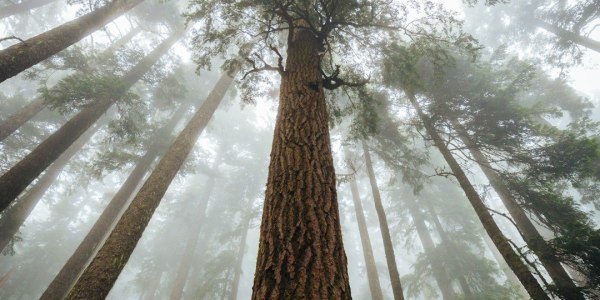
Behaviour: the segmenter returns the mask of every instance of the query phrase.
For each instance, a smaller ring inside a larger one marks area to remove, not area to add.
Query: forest
[[[102,299],[316,299],[571,300],[600,299],[600,0],[0,0],[0,300]]]

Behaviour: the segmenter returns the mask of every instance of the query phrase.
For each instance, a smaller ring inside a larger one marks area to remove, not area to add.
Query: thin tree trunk
[[[417,112],[434,143],[445,159],[462,188],[489,236],[492,240],[503,257],[530,295],[535,300],[542,299],[546,300],[550,299],[538,282],[512,247],[510,243],[500,230],[483,201],[456,160],[451,153],[429,119],[422,110],[414,95],[408,94],[409,99]]]
[[[78,277],[85,268],[98,249],[129,202],[133,193],[151,167],[152,163],[163,151],[160,144],[155,144],[150,147],[146,153],[138,162],[135,167],[121,187],[109,203],[78,247],[58,273],[42,295],[40,299],[45,300],[60,299],[64,298]],[[187,109],[187,105],[182,104],[180,108],[176,111],[171,119],[159,132],[156,136],[156,141],[162,140],[171,133],[184,115]]]
[[[366,142],[362,140],[362,145],[365,158],[365,162],[373,196],[373,198],[380,226],[389,273],[394,297],[395,300],[399,300],[404,299],[398,270],[395,258],[395,255],[392,242],[386,215],[383,207],[379,190],[375,176],[369,151]]]
[[[0,125],[0,141],[2,141],[13,133],[24,124],[44,109],[46,105],[45,104],[43,98],[39,97],[5,120]],[[105,54],[113,52],[127,43],[137,34],[141,31],[141,27],[136,27],[129,32],[124,36],[109,46],[103,53]]]
[[[122,216],[106,241],[95,257],[79,279],[66,299],[81,299],[102,298],[106,297],[129,258],[148,223],[170,184],[200,135],[224,97],[233,79],[228,75],[223,75],[213,90],[185,128],[178,136],[134,198],[129,207]]]
[[[197,213],[193,231],[188,238],[184,252],[181,258],[173,288],[171,289],[170,300],[178,300],[182,299],[185,284],[188,278],[197,245],[201,235],[200,229],[202,228],[206,218],[208,204],[215,185],[215,179],[211,177],[208,181],[202,196],[197,199],[200,203],[199,207],[191,210]]]
[[[509,281],[519,288],[519,292],[522,297],[526,298],[528,294],[521,283],[512,270],[506,263],[503,257],[487,234],[483,234],[483,238],[485,242],[487,247],[491,252],[498,264],[498,265],[505,275],[508,281]]]
[[[0,8],[0,20],[7,17],[14,15],[23,13],[35,8],[43,6],[58,0],[24,0],[24,1],[6,6]]]
[[[0,51],[0,83],[14,76],[74,44],[93,32],[101,28],[124,13],[131,9],[144,0],[114,0],[114,1],[85,15],[31,38]]]
[[[237,298],[239,287],[242,270],[242,265],[246,250],[246,245],[247,235],[250,227],[250,223],[251,219],[248,218],[242,230],[242,236],[240,237],[240,241],[239,250],[237,256],[237,260],[235,265],[234,276],[232,282],[231,291],[229,295],[229,300],[236,300]]]
[[[359,232],[363,253],[371,294],[372,300],[383,300],[383,294],[380,285],[379,276],[376,265],[371,242],[364,213],[356,180],[356,177],[351,177],[350,182],[351,191]],[[349,150],[344,149],[346,159],[350,158]]]
[[[547,31],[552,33],[561,39],[572,41],[574,43],[600,53],[600,41],[595,40],[564,29],[556,25],[547,22],[542,20],[536,19],[535,23],[538,27],[542,28]]]
[[[414,223],[418,235],[424,249],[425,254],[431,266],[434,278],[442,294],[444,300],[456,299],[456,296],[449,278],[447,270],[443,265],[439,257],[433,252],[435,249],[435,244],[424,221],[422,213],[417,206],[416,201],[410,197],[406,197],[407,205]],[[472,299],[472,297],[470,298],[464,297],[467,299]]]
[[[558,288],[558,293],[567,299],[575,299],[584,300],[585,298],[580,292],[575,284],[532,222],[527,216],[524,210],[513,197],[510,191],[496,172],[487,158],[470,138],[462,126],[457,121],[453,120],[452,125],[458,133],[461,140],[469,150],[503,203],[507,209],[530,249],[534,252]]]
[[[281,299],[351,299],[347,269],[347,259],[344,253],[337,198],[335,174],[329,136],[328,117],[320,70],[319,41],[310,31],[296,28],[288,46],[286,68],[282,75],[278,113],[275,126],[260,234],[259,247],[253,289],[252,300]]]
[[[79,152],[91,138],[104,124],[102,123],[90,129],[84,134],[72,145],[53,163],[39,180],[20,198],[16,200],[14,204],[5,211],[0,218],[0,251],[4,249],[14,237],[20,228],[48,189],[56,180],[64,168],[70,161],[73,156]]]
[[[4,174],[0,178],[0,211],[2,211],[36,178],[76,140],[80,136],[106,112],[118,99],[112,97],[108,98],[97,99],[91,104],[83,109],[37,147],[29,154]],[[124,93],[142,77],[162,55],[166,53],[175,42],[179,39],[180,35],[176,34],[168,38],[127,73],[121,80],[124,84],[119,92]]]

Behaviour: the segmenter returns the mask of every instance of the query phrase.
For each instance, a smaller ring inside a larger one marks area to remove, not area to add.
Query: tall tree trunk
[[[110,235],[70,292],[67,299],[105,298],[109,292],[129,258],[154,212],[172,181],[203,130],[206,126],[226,93],[233,79],[228,75],[223,75],[205,101],[173,143],[144,184],[120,219]]]
[[[114,1],[85,15],[31,38],[0,51],[0,83],[10,78],[74,44],[93,32],[101,28],[124,13],[131,9],[144,0],[114,0]]]
[[[595,40],[564,29],[558,26],[539,19],[535,19],[534,21],[537,26],[547,31],[552,33],[561,39],[567,40],[597,52],[600,52],[600,41]]]
[[[62,126],[60,129],[50,136],[29,154],[4,174],[0,178],[0,211],[2,211],[36,178],[76,140],[80,136],[106,112],[118,98],[107,98],[97,99]],[[124,93],[142,77],[162,55],[164,55],[179,38],[181,34],[175,34],[163,41],[159,46],[143,59],[122,78],[122,82],[125,83],[119,93]]]
[[[196,199],[196,201],[201,201],[198,207],[192,210],[196,214],[193,230],[189,236],[177,271],[177,275],[170,295],[170,300],[178,300],[182,299],[185,284],[188,278],[197,245],[201,235],[201,228],[206,219],[207,209],[209,201],[215,185],[215,179],[211,177],[208,181],[205,189],[201,196]],[[215,166],[219,165],[215,162]]]
[[[380,226],[389,273],[394,297],[395,300],[399,300],[404,299],[398,270],[395,258],[395,255],[385,211],[383,207],[380,194],[372,164],[371,157],[366,142],[362,140],[362,145],[364,153],[366,167],[372,191],[375,206]]]
[[[7,17],[29,11],[29,10],[46,5],[53,2],[58,0],[23,0],[23,1],[0,8],[0,20]]]
[[[434,278],[442,294],[444,300],[457,299],[450,280],[448,276],[448,271],[440,260],[440,257],[433,252],[436,246],[425,223],[422,213],[418,207],[416,201],[410,197],[406,197],[407,205],[418,235],[424,249],[425,254],[431,266]]]
[[[408,97],[417,112],[427,131],[436,146],[443,156],[466,195],[489,236],[492,240],[503,257],[530,295],[535,300],[542,299],[546,300],[550,299],[538,282],[512,247],[510,243],[498,227],[483,201],[452,154],[428,117],[422,110],[414,95],[409,93]]]
[[[246,250],[246,243],[248,232],[250,227],[250,223],[251,219],[247,218],[246,222],[243,226],[242,231],[242,235],[240,238],[240,243],[237,254],[235,267],[234,274],[232,281],[231,291],[229,295],[229,300],[236,300],[238,294],[240,281],[242,270],[242,265]]]
[[[379,276],[376,265],[367,225],[356,180],[354,176],[350,179],[350,184],[352,197],[357,221],[365,263],[372,300],[383,300],[383,294],[380,285]],[[344,148],[345,155],[347,160],[351,158],[348,150]]]
[[[512,270],[506,263],[503,257],[487,234],[483,234],[483,238],[486,245],[496,260],[499,267],[503,272],[506,276],[507,280],[519,288],[519,293],[523,298],[527,298],[528,294],[521,283]]]
[[[585,298],[581,293],[560,262],[527,215],[523,209],[513,197],[510,191],[501,178],[496,172],[487,158],[470,138],[462,126],[454,119],[451,124],[458,133],[461,140],[469,150],[476,162],[477,162],[490,183],[507,209],[530,249],[534,252],[558,288],[558,293],[567,299],[575,299],[584,300]]]
[[[46,105],[41,97],[39,97],[5,120],[0,125],[0,141],[2,141],[13,133],[24,124],[44,109]],[[121,38],[109,46],[103,53],[106,54],[113,52],[127,43],[136,35],[141,31],[141,27],[136,27]]]
[[[344,252],[336,191],[335,173],[330,143],[327,111],[320,70],[319,40],[309,31],[297,27],[288,45],[286,67],[282,75],[278,113],[275,126],[260,234],[259,246],[252,298],[256,300],[277,299],[350,299],[351,295],[347,270],[347,259]]]
[[[4,249],[13,238],[48,189],[56,180],[64,168],[70,161],[73,156],[79,152],[91,138],[104,124],[103,122],[90,129],[84,134],[72,145],[53,163],[39,180],[20,198],[15,201],[14,205],[10,206],[0,217],[0,251]]]
[[[139,185],[146,173],[151,168],[152,162],[164,152],[160,144],[156,144],[149,147],[148,151],[138,162],[135,167],[121,187],[108,204],[83,240],[43,293],[40,299],[46,300],[59,299],[64,298],[78,277],[85,268],[98,249],[129,202],[135,190]],[[182,104],[180,108],[174,113],[171,119],[159,132],[154,139],[159,142],[169,136],[184,115],[189,106]]]

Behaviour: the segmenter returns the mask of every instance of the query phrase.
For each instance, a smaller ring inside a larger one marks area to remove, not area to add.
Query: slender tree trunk
[[[429,119],[421,109],[414,95],[408,94],[409,99],[413,105],[424,125],[426,130],[432,139],[435,145],[441,153],[461,186],[488,234],[505,260],[528,292],[532,299],[536,300],[541,299],[548,300],[550,299],[538,282],[512,247],[495,222],[480,196],[476,191],[461,167],[451,153]]]
[[[129,202],[133,193],[140,183],[151,166],[153,161],[163,152],[161,144],[155,144],[150,147],[146,153],[138,162],[135,167],[119,190],[114,196],[78,247],[58,273],[42,295],[40,299],[45,300],[60,299],[64,298],[78,277],[85,268],[98,249]],[[183,104],[164,127],[160,130],[156,137],[156,141],[162,140],[171,133],[184,115],[188,106]]]
[[[7,17],[14,15],[23,13],[35,8],[43,6],[58,0],[23,0],[23,1],[0,8],[0,20]]]
[[[83,109],[37,147],[28,155],[0,177],[0,211],[2,211],[36,178],[76,140],[80,136],[106,112],[118,98],[110,98],[96,99],[93,103]],[[166,53],[175,42],[179,39],[180,35],[176,34],[167,39],[141,61],[124,76],[122,80],[125,84],[120,92],[124,93],[143,76],[162,55]]]
[[[527,298],[528,294],[521,283],[512,270],[506,263],[503,257],[487,234],[483,234],[483,238],[485,242],[487,247],[490,251],[494,257],[498,264],[498,265],[505,275],[508,281],[509,281],[519,288],[519,293],[523,298]]]
[[[124,13],[131,9],[144,0],[114,0],[114,1],[85,15],[31,38],[0,51],[0,83],[14,76],[74,44],[93,32],[101,28]]]
[[[122,216],[106,241],[68,295],[67,299],[81,299],[104,298],[109,292],[129,258],[148,223],[170,184],[200,135],[208,123],[226,93],[233,79],[228,75],[223,75],[216,86],[185,128],[178,136],[139,191],[128,208]]]
[[[246,245],[247,235],[250,227],[250,223],[251,219],[248,218],[242,230],[242,236],[240,237],[240,241],[239,250],[237,256],[237,260],[235,265],[234,276],[232,282],[231,291],[229,295],[229,300],[236,300],[237,298],[239,287],[242,270],[242,265],[246,250]]]
[[[351,192],[359,231],[365,263],[371,294],[372,300],[383,300],[383,294],[380,285],[379,276],[376,265],[369,234],[365,216],[360,197],[359,191],[355,177],[351,177],[350,182]],[[344,149],[346,159],[350,158],[349,150]]]
[[[395,300],[399,300],[404,299],[398,270],[395,258],[395,255],[392,242],[386,215],[383,207],[379,190],[375,176],[369,151],[366,142],[362,140],[362,145],[364,153],[366,166],[373,195],[373,198],[380,226],[389,273],[394,297]]]
[[[44,109],[46,106],[42,97],[38,97],[19,111],[3,121],[0,125],[0,141],[2,141],[13,133],[24,124]],[[131,40],[135,35],[141,31],[141,27],[136,27],[129,32],[124,36],[109,46],[104,52],[105,54],[114,52],[117,49],[121,47]]]
[[[547,31],[552,33],[561,39],[572,41],[574,43],[600,53],[600,41],[595,40],[564,29],[556,25],[547,22],[542,20],[536,19],[535,23],[538,27],[542,28]]]
[[[208,204],[215,185],[215,179],[211,177],[208,181],[202,196],[195,200],[200,201],[200,206],[192,210],[197,213],[196,220],[193,231],[188,238],[184,252],[181,258],[173,288],[171,289],[170,300],[178,300],[182,299],[185,284],[188,278],[197,245],[201,235],[200,229],[202,228],[206,218]]]
[[[512,196],[512,194],[501,178],[496,172],[487,158],[470,138],[462,126],[455,119],[452,122],[454,128],[458,133],[461,140],[469,150],[510,214],[529,247],[537,256],[558,288],[558,293],[567,299],[575,299],[584,300],[585,298],[580,292],[575,284],[532,222],[527,216],[523,209]]]
[[[439,257],[433,252],[436,246],[425,223],[422,213],[419,209],[415,200],[411,197],[407,197],[407,202],[410,213],[415,225],[417,233],[424,249],[425,254],[431,266],[435,280],[442,294],[444,300],[456,299],[456,296],[449,278],[447,270],[443,265]],[[474,299],[470,298],[464,297],[468,299]]]
[[[296,28],[288,46],[286,68],[282,76],[278,113],[275,126],[260,234],[260,238],[252,299],[258,300],[277,299],[351,299],[347,269],[347,259],[344,252],[336,191],[335,173],[330,143],[327,111],[320,70],[319,41],[310,31]]]
[[[48,189],[56,180],[64,168],[70,161],[73,156],[79,152],[91,138],[104,124],[103,122],[90,129],[84,134],[72,145],[53,163],[39,180],[28,191],[3,213],[0,219],[0,251],[4,249],[13,238]]]

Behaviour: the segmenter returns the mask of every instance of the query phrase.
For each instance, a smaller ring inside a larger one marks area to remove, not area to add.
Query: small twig
[[[7,40],[11,40],[15,39],[21,42],[21,43],[25,43],[26,42],[22,39],[13,35],[8,37],[2,38],[0,38],[0,42],[7,41]]]

